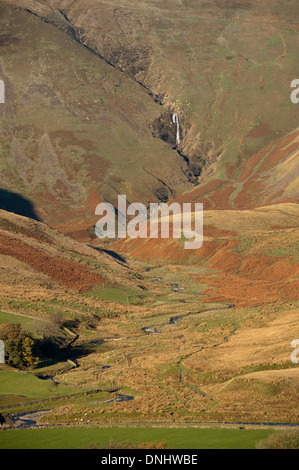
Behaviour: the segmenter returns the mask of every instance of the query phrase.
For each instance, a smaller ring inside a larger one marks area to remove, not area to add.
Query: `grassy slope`
[[[30,322],[30,319],[22,316],[14,315],[7,313],[0,312],[0,324],[15,323],[21,324],[22,325],[26,325],[26,323]]]
[[[12,369],[11,371],[1,370],[0,377],[0,384],[1,394],[8,396],[20,395],[19,400],[29,398],[33,400],[38,399],[52,398],[82,392],[82,389],[74,387],[67,387],[63,385],[56,385],[50,382],[41,380],[34,376],[34,374],[17,371]],[[2,403],[6,403],[5,402],[2,397]]]

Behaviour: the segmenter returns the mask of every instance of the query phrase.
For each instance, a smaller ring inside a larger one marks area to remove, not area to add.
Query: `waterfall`
[[[5,86],[3,80],[0,80],[0,103],[5,103]]]
[[[5,348],[4,343],[1,339],[0,342],[0,364],[4,364],[5,362]]]
[[[172,120],[173,118],[173,123],[177,124],[177,128],[176,141],[176,145],[180,144],[181,140],[180,135],[180,129],[178,113],[176,111],[173,115]]]

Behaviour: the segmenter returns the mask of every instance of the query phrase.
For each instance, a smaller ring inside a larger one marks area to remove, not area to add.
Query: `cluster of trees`
[[[0,337],[5,345],[5,357],[6,363],[17,368],[22,369],[36,365],[38,362],[38,358],[35,354],[34,350],[35,342],[33,338],[29,335],[23,332],[20,324],[4,324],[0,326]]]
[[[38,363],[41,368],[41,364],[56,361],[66,360],[69,356],[70,352],[70,347],[72,347],[72,357],[78,355],[87,354],[89,351],[86,347],[78,345],[74,346],[74,342],[78,339],[78,335],[71,330],[76,329],[82,323],[82,319],[68,319],[61,313],[53,312],[44,317],[39,318],[23,325],[23,327],[19,324],[4,324],[0,325],[0,339],[5,343],[5,360],[6,364],[20,369],[24,369],[36,366]],[[99,320],[97,317],[85,315],[84,322],[87,328],[95,328]]]
[[[4,324],[0,325],[0,339],[5,343],[5,358],[6,364],[20,369],[24,369],[36,366],[39,362],[39,357],[48,358],[55,358],[58,353],[60,345],[63,344],[63,335],[61,329],[65,320],[62,315],[56,314],[52,314],[42,320],[38,319],[33,321],[26,326],[23,330],[20,324]]]

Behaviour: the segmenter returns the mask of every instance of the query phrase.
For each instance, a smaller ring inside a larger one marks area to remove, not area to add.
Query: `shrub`
[[[299,449],[299,430],[293,430],[291,431],[278,431],[277,433],[269,435],[268,438],[261,441],[256,445],[256,449]]]
[[[169,448],[165,441],[157,442],[148,442],[144,443],[134,444],[127,440],[122,442],[117,441],[112,438],[100,445],[97,443],[91,443],[86,446],[85,449],[103,449],[107,450],[116,449],[148,449],[146,450],[155,449],[169,449]]]

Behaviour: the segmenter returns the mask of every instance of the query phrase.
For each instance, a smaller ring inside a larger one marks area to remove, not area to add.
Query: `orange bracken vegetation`
[[[79,292],[85,292],[90,290],[96,285],[101,285],[106,284],[106,279],[99,274],[91,271],[84,267],[70,261],[58,258],[50,255],[37,249],[32,247],[25,243],[12,237],[6,235],[0,234],[0,254],[11,256],[29,265],[38,271],[48,276],[62,286],[69,289],[73,289]]]

